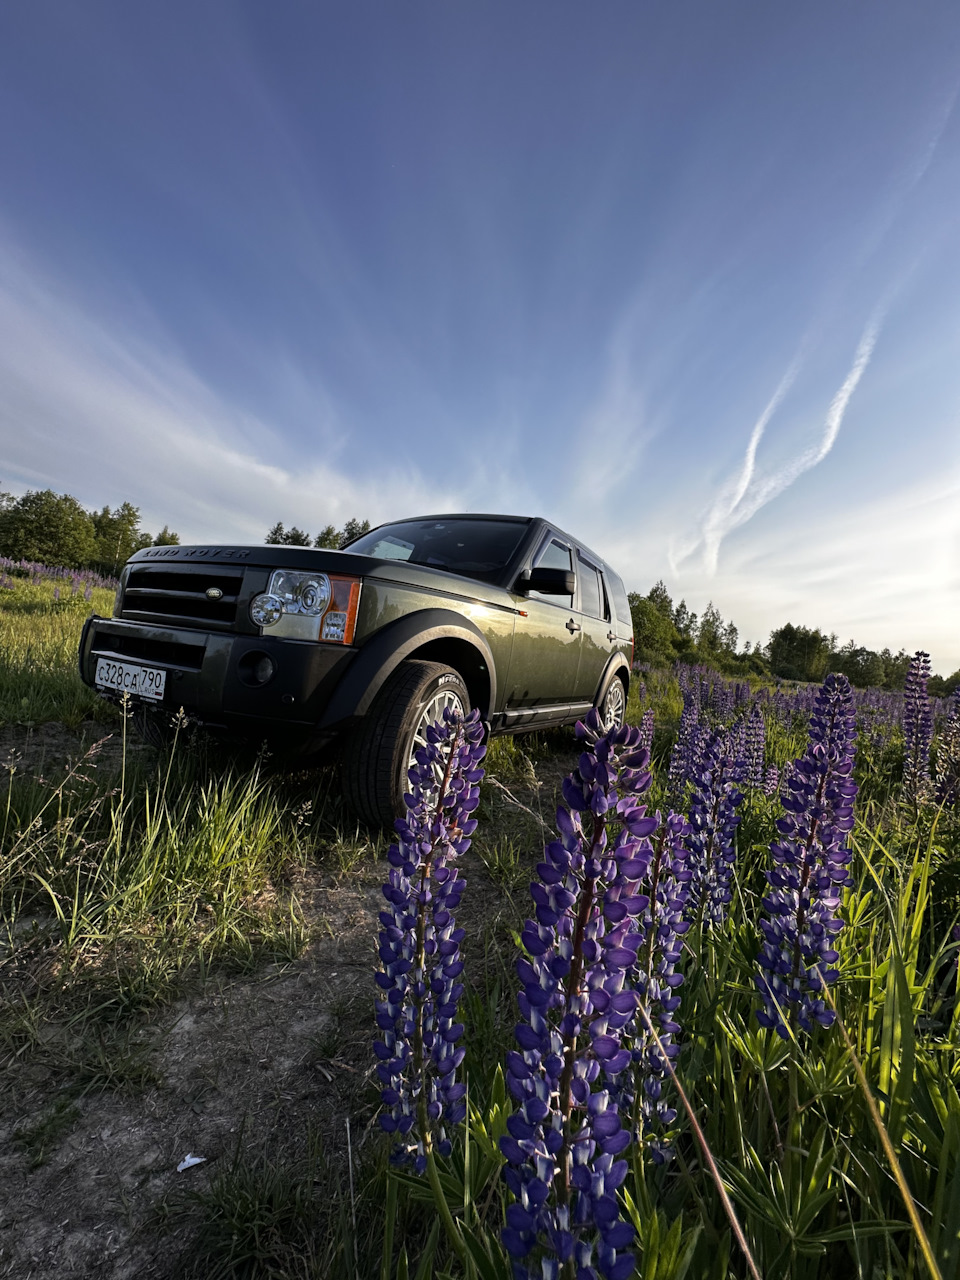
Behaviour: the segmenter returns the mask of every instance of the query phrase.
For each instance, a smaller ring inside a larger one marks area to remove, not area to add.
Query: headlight
[[[350,645],[353,641],[362,580],[356,577],[280,569],[271,573],[266,591],[254,597],[250,605],[250,616],[255,625],[265,630],[269,627],[274,635],[304,640],[315,640]]]
[[[269,594],[277,596],[282,601],[284,613],[318,616],[322,614],[329,603],[331,594],[330,580],[325,573],[301,573],[284,570],[279,570],[272,573],[267,590]]]
[[[263,627],[273,626],[280,620],[284,611],[284,604],[281,598],[275,594],[265,593],[256,596],[251,603],[250,612],[251,618],[256,625]]]

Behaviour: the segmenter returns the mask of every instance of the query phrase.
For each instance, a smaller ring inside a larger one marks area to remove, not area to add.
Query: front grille
[[[156,622],[168,622],[174,625],[200,624],[222,628],[230,628],[236,620],[237,603],[243,580],[243,570],[216,566],[197,565],[161,566],[148,565],[132,569],[123,592],[120,618]],[[223,593],[219,599],[211,599],[205,594],[212,587]]]
[[[116,657],[121,659],[130,658],[145,662],[156,662],[189,670],[198,670],[202,668],[205,646],[153,639],[133,635],[113,634],[108,632],[101,634],[96,645],[96,655]]]

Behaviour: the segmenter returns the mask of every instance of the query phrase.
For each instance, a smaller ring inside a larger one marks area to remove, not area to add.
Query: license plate
[[[102,658],[97,660],[95,675],[95,683],[97,687],[156,701],[162,701],[167,671],[129,663],[119,662]]]

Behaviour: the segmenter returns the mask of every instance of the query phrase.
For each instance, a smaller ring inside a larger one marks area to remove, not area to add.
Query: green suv
[[[344,793],[361,818],[386,824],[402,812],[407,770],[426,729],[447,705],[464,712],[477,706],[490,733],[509,733],[575,722],[594,705],[609,725],[623,720],[632,659],[632,622],[622,581],[612,569],[582,544],[542,518],[454,513],[398,521],[370,530],[340,551],[283,546],[151,547],[136,553],[122,571],[113,618],[92,617],[84,627],[79,656],[82,679],[110,699],[130,698],[137,725],[148,739],[160,743],[178,709],[208,730],[270,745],[285,754],[310,755],[336,744],[341,748]]]

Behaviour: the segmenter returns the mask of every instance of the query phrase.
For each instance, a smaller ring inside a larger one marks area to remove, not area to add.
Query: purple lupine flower
[[[58,602],[60,599],[60,590],[59,586],[55,586],[53,594],[53,600]]]
[[[668,792],[676,802],[681,800],[688,781],[696,774],[707,733],[707,727],[700,724],[701,709],[698,695],[689,690],[684,696],[684,709],[671,755],[668,770]]]
[[[625,725],[601,735],[601,720],[593,710],[576,731],[584,746],[577,768],[563,783],[564,804],[556,811],[560,839],[547,845],[532,891],[537,917],[526,922],[521,938],[527,955],[519,961],[521,1020],[515,1029],[519,1050],[507,1055],[507,1083],[521,1107],[509,1120],[500,1146],[508,1162],[504,1177],[513,1196],[502,1237],[518,1280],[570,1274],[588,1280],[624,1280],[634,1272],[634,1256],[622,1251],[633,1241],[633,1227],[621,1219],[616,1193],[629,1168],[621,1155],[632,1139],[618,1109],[622,1075],[631,1065],[632,1053],[621,1040],[639,1002],[628,981],[642,939],[636,923],[649,901],[639,890],[653,853],[648,837],[658,824],[636,800],[650,784],[649,753],[639,746],[640,731]]]
[[[903,724],[905,745],[903,790],[908,802],[915,805],[922,800],[930,778],[929,759],[933,728],[933,719],[927,685],[930,673],[930,656],[923,651],[917,651],[911,660],[905,682]]]
[[[776,795],[780,787],[781,781],[780,771],[774,763],[766,767],[763,782],[763,790],[765,797],[770,798]]]
[[[649,708],[644,713],[640,727],[640,736],[639,747],[652,753],[652,745],[655,719],[653,709]]]
[[[735,694],[733,685],[719,678],[715,678],[711,692],[711,705],[717,724],[726,725],[729,721],[733,713],[735,704]]]
[[[742,765],[731,752],[728,732],[716,729],[708,736],[694,782],[694,791],[689,813],[689,832],[686,843],[690,853],[689,868],[692,873],[687,909],[688,919],[698,915],[704,925],[722,924],[731,896],[730,884],[736,856],[735,833],[741,819],[737,811],[743,799],[739,786],[742,776]]]
[[[410,792],[404,797],[408,815],[395,823],[398,838],[387,853],[391,868],[383,893],[389,905],[380,915],[379,954],[383,968],[376,976],[381,993],[376,1003],[376,1021],[384,1036],[375,1045],[385,1110],[379,1119],[384,1130],[397,1135],[396,1162],[413,1162],[416,1172],[423,1172],[432,1149],[446,1156],[451,1149],[442,1122],[457,1124],[465,1115],[465,1086],[455,1079],[465,1051],[455,1045],[464,1028],[455,1019],[462,989],[459,945],[464,933],[453,917],[466,884],[457,874],[455,861],[468,847],[477,823],[471,815],[479,802],[479,783],[483,775],[483,727],[477,710],[464,717],[446,707],[441,720],[426,729],[427,745],[416,751],[416,765],[409,770]]]
[[[643,939],[630,979],[650,1022],[638,1013],[628,1029],[634,1062],[634,1081],[629,1081],[638,1096],[626,1099],[635,1105],[635,1123],[638,1138],[645,1139],[655,1163],[663,1163],[670,1148],[660,1135],[676,1120],[676,1111],[663,1096],[664,1079],[668,1074],[667,1058],[672,1063],[680,1050],[676,1038],[680,1028],[675,1016],[681,1000],[677,992],[684,979],[676,968],[682,954],[682,937],[691,926],[684,917],[692,874],[688,865],[689,855],[685,841],[690,829],[683,816],[672,813],[662,822],[658,811],[648,872],[641,883],[649,902],[636,922]]]
[[[960,687],[954,692],[952,712],[941,732],[937,747],[936,776],[936,800],[939,805],[947,807],[960,800]]]
[[[815,1022],[828,1027],[836,1016],[819,994],[838,977],[833,966],[839,957],[832,942],[844,925],[838,916],[843,887],[852,883],[847,868],[851,855],[844,842],[854,823],[853,803],[858,789],[852,778],[856,733],[850,685],[845,676],[832,673],[825,679],[810,720],[808,746],[804,756],[794,762],[784,800],[785,816],[776,823],[781,837],[770,844],[775,866],[765,874],[771,890],[762,902],[770,918],[759,921],[764,940],[758,960],[761,972],[755,979],[764,1005],[756,1014],[762,1026],[774,1028],[785,1040],[797,1026],[809,1033]]]
[[[744,781],[751,787],[758,788],[764,786],[765,722],[759,704],[755,704],[745,722],[745,751],[746,771]]]

